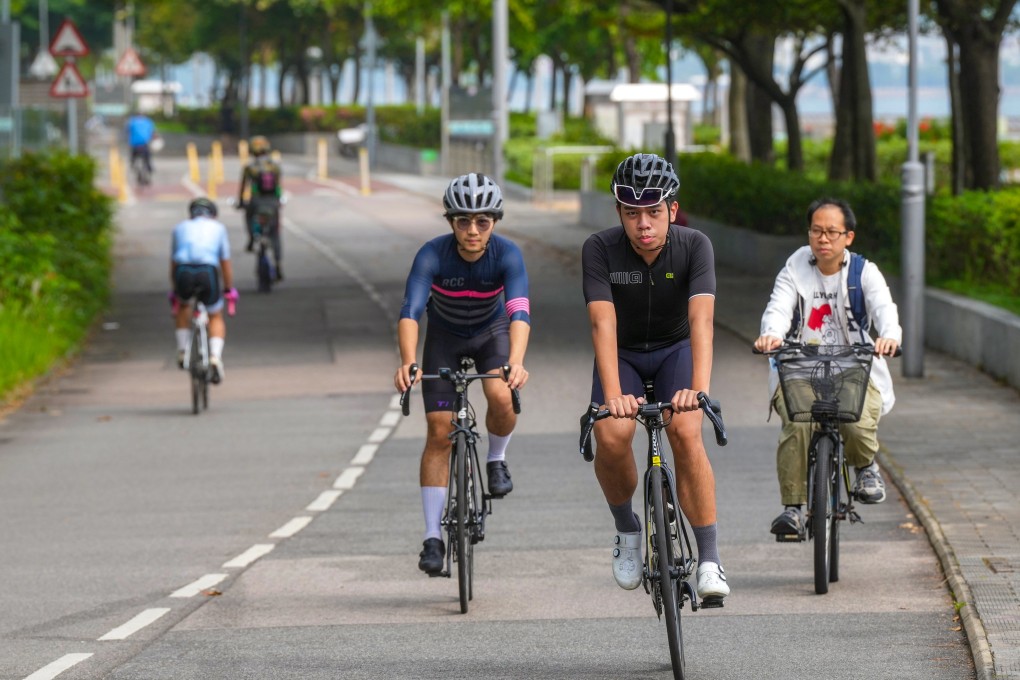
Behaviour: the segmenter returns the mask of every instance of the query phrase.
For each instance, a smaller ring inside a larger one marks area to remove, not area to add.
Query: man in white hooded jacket
[[[856,219],[850,206],[842,199],[824,198],[815,201],[807,208],[809,244],[795,251],[778,275],[761,323],[760,336],[753,345],[760,351],[776,349],[787,339],[807,344],[838,345],[866,342],[874,345],[875,352],[866,399],[860,421],[839,426],[845,442],[846,461],[856,469],[854,494],[861,503],[879,503],[885,499],[885,486],[874,458],[878,450],[877,423],[894,405],[893,383],[885,357],[893,355],[903,340],[897,309],[885,279],[874,263],[866,261],[860,276],[867,319],[854,319],[847,282],[851,255],[847,248],[854,240]],[[774,368],[770,376],[771,405],[782,419],[777,455],[777,468],[784,511],[772,522],[771,532],[778,537],[794,534],[804,535],[803,505],[806,501],[807,455],[813,424],[790,422]],[[866,331],[875,328],[877,339],[873,341]]]

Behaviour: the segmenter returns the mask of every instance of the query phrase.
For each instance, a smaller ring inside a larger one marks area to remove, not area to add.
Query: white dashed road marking
[[[275,548],[275,544],[256,544],[236,557],[223,564],[223,568],[244,568],[270,552]]]
[[[91,653],[73,653],[68,654],[27,676],[24,680],[51,680],[57,677],[61,673],[79,663],[94,655]]]
[[[337,479],[333,484],[334,489],[349,490],[352,488],[357,480],[364,471],[364,467],[348,467]]]
[[[323,491],[318,498],[306,507],[306,510],[312,512],[322,512],[329,509],[332,505],[341,495],[344,492],[340,490],[333,490],[329,491]]]
[[[207,574],[193,582],[173,592],[169,597],[174,598],[185,598],[192,597],[218,584],[227,578],[228,574]]]
[[[172,610],[169,608],[153,608],[145,610],[124,624],[110,631],[97,640],[102,641],[123,640],[147,626],[153,623]]]
[[[378,448],[378,444],[364,444],[359,449],[357,453],[351,462],[351,465],[357,465],[364,466],[371,462]]]
[[[289,538],[295,535],[309,524],[313,518],[309,516],[301,516],[293,519],[269,535],[270,538]]]

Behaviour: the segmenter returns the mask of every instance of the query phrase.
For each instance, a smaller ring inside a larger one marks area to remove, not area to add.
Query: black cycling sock
[[[720,560],[717,545],[717,527],[716,522],[712,524],[700,527],[692,527],[696,542],[698,551],[698,561],[700,565],[706,562],[713,562],[720,565]]]
[[[622,533],[632,533],[641,531],[641,525],[637,515],[633,512],[632,503],[630,500],[625,503],[620,505],[615,505],[609,504],[610,510],[614,518],[617,532]]]

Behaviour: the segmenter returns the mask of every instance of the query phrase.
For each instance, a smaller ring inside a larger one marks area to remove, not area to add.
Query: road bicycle
[[[674,413],[670,402],[655,402],[653,381],[644,381],[645,403],[639,406],[637,421],[643,425],[648,437],[647,467],[644,477],[644,509],[645,535],[643,581],[644,589],[651,597],[657,616],[665,621],[674,680],[682,680],[685,676],[685,658],[682,633],[681,612],[685,602],[690,602],[691,609],[723,607],[723,600],[716,598],[706,598],[699,604],[695,588],[689,580],[696,568],[686,522],[677,499],[674,476],[663,455],[662,432],[670,423]],[[609,417],[610,412],[593,401],[581,419],[580,450],[584,460],[591,462],[594,458],[591,436],[595,421]],[[698,392],[698,404],[713,425],[718,446],[725,446],[728,442],[719,402],[712,400],[703,392]]]
[[[209,399],[208,388],[212,377],[211,372],[209,338],[208,330],[209,316],[205,305],[194,296],[184,303],[191,308],[190,338],[181,364],[188,370],[191,390],[192,413],[196,415],[208,408]],[[228,297],[226,301],[229,315],[235,314],[236,296]],[[173,299],[173,303],[176,311],[177,300]]]
[[[778,542],[813,540],[814,581],[816,594],[827,594],[830,584],[839,580],[839,522],[845,520],[854,523],[862,521],[853,504],[854,498],[839,428],[841,424],[857,422],[863,409],[868,387],[874,347],[867,344],[841,345],[806,345],[798,343],[787,343],[774,350],[754,353],[767,355],[776,367],[789,421],[814,423],[808,453],[806,534],[776,534]]]
[[[253,243],[253,250],[256,256],[256,264],[255,271],[258,292],[267,293],[271,292],[273,284],[278,280],[278,273],[275,259],[278,255],[276,248],[279,241],[278,231],[280,227],[280,205],[263,204],[257,207],[252,215],[250,228],[252,233]],[[246,204],[240,203],[237,208],[243,209]]]
[[[499,379],[506,380],[509,375],[509,366],[504,364],[500,374],[468,372],[475,368],[471,357],[460,357],[460,369],[439,368],[437,374],[423,374],[420,380],[445,380],[453,385],[457,394],[453,410],[452,450],[446,507],[440,523],[447,533],[445,566],[441,572],[429,575],[451,578],[456,563],[461,613],[467,613],[473,594],[473,555],[475,545],[485,539],[485,519],[491,512],[491,497],[485,489],[477,449],[478,433],[475,412],[468,398],[468,386],[475,380]],[[402,394],[400,401],[403,414],[407,416],[410,412],[409,389]],[[511,389],[512,406],[515,413],[520,413],[520,397],[517,389]],[[412,384],[420,369],[417,364],[411,364],[410,371]]]

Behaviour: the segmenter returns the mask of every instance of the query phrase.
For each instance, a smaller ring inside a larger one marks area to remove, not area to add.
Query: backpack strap
[[[852,252],[849,264],[847,281],[848,291],[848,309],[857,328],[848,330],[859,330],[862,342],[866,342],[866,338],[871,326],[871,320],[867,312],[864,291],[861,283],[863,270],[868,261],[862,256]]]

